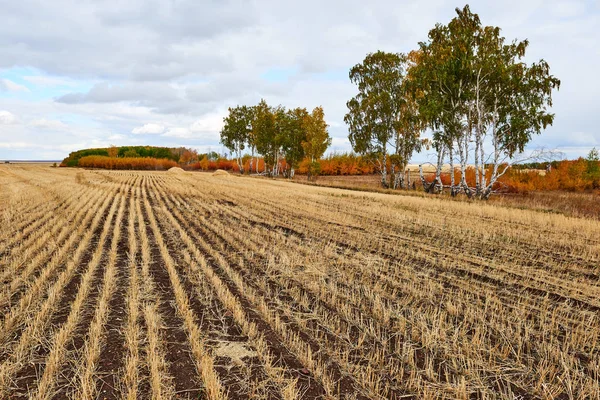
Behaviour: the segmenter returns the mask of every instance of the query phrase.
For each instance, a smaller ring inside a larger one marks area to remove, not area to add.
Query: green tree
[[[221,157],[220,154],[214,151],[211,151],[210,148],[207,154],[206,152],[206,158],[210,161],[216,161]]]
[[[594,148],[588,153],[587,160],[590,164],[590,168],[595,168],[598,166],[593,163],[598,163],[600,160],[600,155],[599,151],[595,148]]]
[[[271,175],[276,164],[280,147],[278,131],[276,124],[276,112],[281,120],[281,107],[275,110],[270,107],[263,98],[255,109],[254,133],[257,152],[262,155],[265,163],[265,169],[268,174]]]
[[[442,188],[441,173],[444,161],[447,157],[453,170],[456,156],[461,164],[461,185],[469,197],[471,193],[466,181],[466,169],[469,162],[469,155],[474,125],[473,94],[475,47],[476,36],[481,24],[477,15],[471,13],[469,7],[456,10],[458,15],[447,25],[438,24],[429,32],[428,41],[419,43],[419,50],[411,53],[409,57],[412,61],[408,72],[410,85],[418,106],[419,113],[433,132],[433,147],[437,150],[436,176],[432,184],[426,184],[423,173],[421,177],[425,190],[432,191],[435,187]],[[452,173],[451,192],[455,194],[456,186]]]
[[[224,125],[220,133],[221,143],[230,150],[233,156],[235,157],[241,174],[244,174],[243,152],[252,132],[252,127],[254,115],[250,107],[244,106],[238,106],[233,108],[229,108],[229,112],[228,116],[224,118]]]
[[[522,154],[533,135],[537,135],[554,122],[554,114],[547,111],[552,105],[552,91],[560,87],[560,80],[550,74],[550,68],[547,62],[543,60],[529,65],[522,61],[529,43],[527,40],[505,44],[505,38],[500,35],[500,27],[483,27],[478,34],[476,43],[477,55],[475,62],[476,79],[473,94],[476,113],[475,135],[477,146],[474,157],[481,169],[479,184],[476,188],[478,197],[486,199],[490,196],[497,181],[515,161],[523,162]],[[487,153],[484,144],[487,140],[491,145],[491,153]],[[486,162],[492,165],[490,176],[486,174]]]
[[[327,149],[331,144],[331,138],[327,129],[328,125],[325,121],[323,108],[319,106],[313,109],[312,113],[304,115],[304,123],[305,137],[301,144],[304,151],[304,154],[310,161],[308,173],[308,181],[313,176],[320,174],[320,165],[318,161],[323,155]]]
[[[139,155],[135,149],[129,149],[122,155],[125,157],[135,158],[139,157]]]
[[[592,186],[595,190],[600,187],[600,156],[599,151],[594,147],[588,154],[586,159],[587,163],[587,173],[588,177],[592,182]]]
[[[303,144],[306,138],[306,127],[305,123],[306,119],[309,114],[305,108],[296,108],[287,111],[281,125],[282,130],[280,133],[280,137],[283,155],[284,155],[286,162],[291,168],[288,175],[291,179],[298,165],[305,155]]]
[[[410,83],[407,76],[405,77],[402,88],[403,92],[403,100],[400,105],[399,114],[396,129],[391,144],[391,153],[390,157],[391,173],[390,182],[394,189],[399,187],[406,188],[404,177],[404,172],[408,163],[415,151],[420,152],[424,147],[428,147],[429,143],[428,139],[421,139],[421,133],[426,129],[427,125],[425,121],[418,111],[418,104],[414,95],[410,89]]]
[[[357,84],[359,93],[347,102],[348,112],[344,119],[349,127],[349,138],[354,150],[358,153],[372,157],[378,161],[381,175],[381,183],[383,187],[389,187],[387,165],[389,148],[393,148],[393,155],[399,149],[403,154],[405,149],[396,148],[406,143],[401,140],[397,141],[397,134],[402,131],[401,112],[406,100],[406,92],[403,86],[404,70],[406,63],[406,57],[402,54],[379,51],[367,55],[363,62],[352,67],[349,74],[351,82]]]
[[[527,40],[506,44],[498,27],[482,26],[478,15],[471,12],[468,5],[461,9],[456,9],[457,15],[448,25],[438,25],[429,32],[429,41],[420,45],[416,62],[412,64],[409,73],[412,78],[412,90],[419,104],[419,112],[434,131],[433,144],[438,153],[436,180],[441,188],[440,173],[444,160],[449,160],[452,168],[457,153],[461,167],[461,186],[468,196],[474,195],[484,199],[489,197],[499,177],[503,175],[513,163],[525,161],[521,155],[534,134],[539,134],[553,122],[554,114],[547,112],[552,103],[552,91],[560,86],[560,81],[550,74],[549,66],[544,60],[528,65],[523,60],[528,44]],[[472,159],[475,165],[475,189],[468,188],[465,177],[466,166]],[[491,163],[492,169],[489,177],[487,169]],[[452,180],[451,186],[453,193],[456,188]],[[491,146],[491,153],[486,152]]]

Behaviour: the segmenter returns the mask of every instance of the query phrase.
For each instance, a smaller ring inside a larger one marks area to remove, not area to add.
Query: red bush
[[[566,160],[552,163],[552,167],[549,171],[539,170],[521,170],[513,168],[504,176],[499,180],[508,190],[512,192],[547,191],[566,191],[577,192],[588,191],[596,189],[600,186],[600,178],[596,172],[600,167],[595,161],[591,161],[581,158],[576,160]]]
[[[86,168],[96,168],[118,170],[166,170],[170,168],[180,166],[174,161],[166,159],[131,157],[118,158],[105,156],[87,156],[79,159],[79,166]]]
[[[551,170],[539,169],[524,169],[514,165],[502,176],[498,180],[494,189],[510,193],[524,193],[538,191],[561,191],[580,192],[600,189],[600,177],[598,173],[600,165],[595,166],[592,161],[581,158],[576,160],[568,160],[553,162]],[[470,187],[475,187],[475,169],[471,167],[466,170],[466,180]],[[444,185],[450,185],[450,173],[441,173],[441,178]],[[460,172],[457,168],[455,175],[455,183],[460,182]],[[492,173],[492,169],[490,166],[486,171],[486,176],[488,180]],[[505,167],[501,166],[501,170]]]

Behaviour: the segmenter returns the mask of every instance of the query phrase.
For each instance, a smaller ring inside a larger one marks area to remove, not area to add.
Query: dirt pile
[[[219,169],[217,169],[213,174],[213,176],[227,176],[230,174],[227,171]]]

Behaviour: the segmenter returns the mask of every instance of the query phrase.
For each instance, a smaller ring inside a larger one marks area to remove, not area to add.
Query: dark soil
[[[51,318],[47,337],[52,337],[66,321],[70,311],[72,302],[75,300],[84,269],[90,262],[101,235],[102,230],[112,204],[108,204],[95,230],[89,245],[85,250],[79,263],[71,279],[64,289],[62,298],[58,310]],[[36,348],[35,362],[27,365],[16,374],[16,386],[14,396],[27,396],[30,389],[35,386],[38,377],[42,375],[45,365],[45,359],[49,352],[51,343],[43,343]],[[92,317],[91,313],[88,309],[83,315],[76,332],[73,342],[69,345],[68,350],[72,351],[83,346],[83,336]],[[58,379],[60,389],[55,398],[66,398],[68,378],[74,375],[74,365],[69,368],[63,369],[63,373]],[[97,284],[91,290],[87,300],[87,304],[97,296],[99,290]],[[103,268],[98,268],[94,275],[93,281],[97,282],[102,278]],[[105,251],[108,247],[108,239],[103,245]]]
[[[151,245],[152,259],[150,270],[156,288],[159,307],[163,321],[162,333],[166,349],[166,359],[169,364],[169,373],[173,378],[175,389],[181,398],[202,399],[205,395],[201,380],[197,373],[195,364],[183,325],[183,321],[177,314],[174,302],[175,296],[164,261],[158,248],[152,229],[147,222],[146,231]],[[148,222],[148,212],[142,202],[143,220]]]

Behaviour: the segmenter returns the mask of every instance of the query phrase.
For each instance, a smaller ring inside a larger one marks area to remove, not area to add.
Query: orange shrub
[[[86,168],[95,168],[119,170],[166,170],[172,167],[176,167],[179,165],[174,161],[166,159],[131,157],[127,157],[117,158],[105,156],[87,156],[79,159],[79,166]]]
[[[251,161],[250,157],[247,157],[244,161],[244,171],[252,173],[256,173],[257,167],[257,162],[258,164],[258,171],[262,173],[264,170],[264,159],[255,157],[253,161],[252,167],[252,171],[250,171],[250,161]]]
[[[595,162],[580,158],[576,160],[567,160],[551,163],[552,167],[549,171],[542,173],[538,170],[521,170],[513,168],[504,176],[499,180],[508,190],[512,192],[547,191],[556,191],[561,190],[566,191],[579,192],[592,190],[600,188],[600,178],[596,172],[600,166]]]
[[[524,193],[538,191],[561,191],[580,192],[600,189],[600,165],[594,166],[594,162],[581,158],[576,160],[552,161],[550,171],[545,170],[545,164],[538,166],[534,169],[524,168],[518,165],[510,168],[505,175],[501,176],[495,186],[495,190],[512,193]],[[466,170],[466,180],[470,187],[475,187],[475,169],[471,167]],[[450,173],[441,173],[441,178],[444,185],[450,185]],[[457,168],[455,172],[455,183],[460,182],[460,172]],[[488,180],[492,173],[492,167],[487,167],[486,174]],[[432,180],[430,173],[427,178]],[[501,170],[505,167],[501,166]]]
[[[191,170],[210,171],[214,171],[220,169],[230,171],[239,172],[239,168],[235,160],[228,160],[225,158],[221,158],[215,161],[210,160],[205,156],[203,159],[195,163],[185,166],[185,169]]]
[[[374,165],[359,155],[346,154],[334,154],[318,161],[320,165],[321,175],[369,175],[377,172]],[[236,172],[240,172],[236,160],[229,160],[222,158],[216,161],[210,161],[205,157],[197,162],[184,167],[191,170],[212,171],[220,169]],[[301,175],[307,175],[310,160],[304,159],[298,166],[295,173]],[[262,173],[265,167],[263,158],[255,157],[251,173],[256,173],[256,163],[258,163],[258,170]],[[284,159],[280,161],[281,171],[289,171],[291,167]],[[246,172],[250,171],[250,156],[244,157],[244,169]]]
[[[350,153],[350,154],[345,153],[343,154],[333,154],[323,159],[319,160],[320,165],[321,175],[363,175],[372,174],[376,172],[374,165],[366,160],[364,157]],[[300,174],[306,174],[310,163],[310,160],[305,159],[300,165],[298,172]]]

